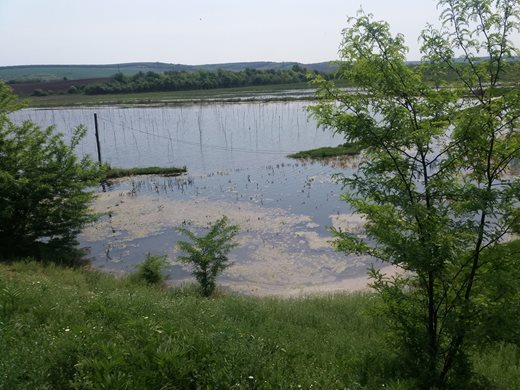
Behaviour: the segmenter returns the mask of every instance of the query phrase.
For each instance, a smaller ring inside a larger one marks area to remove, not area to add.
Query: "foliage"
[[[19,108],[14,97],[6,86],[0,83],[0,250],[2,257],[33,255],[41,257],[50,250],[58,258],[57,251],[73,249],[75,242],[75,238],[84,224],[93,220],[94,216],[89,211],[89,204],[93,196],[85,190],[98,182],[101,173],[99,168],[88,156],[80,160],[74,155],[74,148],[85,134],[86,128],[81,126],[75,129],[70,145],[65,142],[61,134],[56,134],[52,127],[42,129],[30,121],[17,125],[10,120],[7,114]]]
[[[248,68],[261,70],[276,69],[291,69],[297,63],[285,62],[281,63],[271,62],[252,62],[194,65],[171,64],[155,62],[143,62],[139,63],[127,63],[104,65],[38,65],[4,66],[0,67],[0,80],[8,81],[9,84],[20,83],[29,83],[53,81],[59,80],[65,77],[69,80],[104,78],[109,77],[117,73],[121,73],[127,76],[131,76],[139,72],[145,72],[152,71],[158,73],[162,73],[168,71],[195,71],[199,70],[212,71],[216,71],[220,69],[228,71],[242,71]],[[335,66],[328,62],[305,65],[303,66],[322,72],[332,73],[335,69]]]
[[[36,96],[38,97],[47,96],[52,93],[51,92],[46,90],[40,89],[36,89],[32,92],[31,96]]]
[[[205,388],[222,389],[240,388],[283,389],[375,389],[390,388],[393,367],[386,361],[392,354],[391,346],[386,343],[381,319],[364,315],[365,310],[377,304],[378,299],[372,294],[355,294],[286,299],[264,298],[230,295],[210,301],[201,297],[196,290],[159,289],[143,284],[131,283],[126,279],[88,269],[71,269],[31,262],[18,262],[11,264],[0,264],[0,346],[0,389],[39,389],[86,388],[167,389]],[[519,346],[508,344],[487,349],[474,357],[480,374],[487,377],[495,389],[518,389],[520,375]]]
[[[85,94],[104,94],[159,91],[174,91],[204,89],[227,88],[249,86],[296,83],[307,81],[307,70],[300,67],[294,67],[290,70],[276,69],[263,70],[249,69],[241,71],[218,70],[214,71],[199,70],[194,72],[182,71],[169,71],[162,73],[157,73],[150,71],[145,73],[140,72],[132,76],[126,76],[119,72],[113,77],[113,81],[100,84],[89,85],[84,88]]]
[[[216,277],[225,269],[229,266],[227,254],[239,244],[232,241],[238,233],[239,229],[238,225],[228,225],[228,218],[224,216],[212,224],[208,233],[202,236],[198,236],[186,228],[177,228],[178,231],[188,236],[191,242],[181,241],[177,242],[178,248],[187,254],[178,257],[179,261],[189,264],[193,267],[193,274],[200,285],[202,293],[205,297],[210,297],[216,286]]]
[[[137,265],[137,270],[131,276],[132,280],[145,282],[149,284],[159,284],[166,279],[166,275],[163,273],[164,269],[167,264],[166,257],[165,255],[161,256],[155,256],[148,253],[145,260]]]
[[[305,159],[303,158],[317,159],[342,156],[349,155],[356,155],[360,153],[361,149],[357,145],[349,144],[345,144],[334,147],[323,147],[315,149],[303,151],[288,155],[287,157],[292,158],[298,158]]]
[[[8,114],[18,110],[24,107],[25,103],[18,100],[16,96],[12,92],[11,88],[4,83],[0,81],[0,118],[4,118]],[[0,123],[3,123],[3,119]]]
[[[488,332],[485,327],[493,325],[497,307],[508,307],[507,297],[518,296],[518,282],[510,293],[503,295],[495,293],[507,274],[497,272],[500,260],[495,253],[504,250],[501,244],[518,221],[517,209],[520,190],[520,180],[508,172],[511,161],[520,157],[520,92],[518,88],[500,89],[503,74],[510,64],[507,60],[517,52],[508,38],[519,29],[520,3],[510,0],[440,0],[442,30],[429,27],[422,34],[423,65],[428,67],[428,78],[420,67],[408,67],[405,63],[406,49],[402,35],[392,36],[387,23],[375,21],[371,15],[359,14],[344,31],[340,52],[343,78],[360,88],[347,94],[326,80],[318,80],[320,103],[311,110],[321,124],[343,134],[348,142],[359,143],[367,156],[356,175],[342,179],[347,191],[343,199],[366,218],[365,237],[334,230],[337,249],[347,252],[368,254],[397,267],[403,272],[391,279],[372,269],[373,286],[383,298],[396,346],[409,367],[408,377],[415,378],[416,386],[423,388],[467,387],[472,376],[469,355],[478,340],[472,336]],[[518,316],[507,319],[508,326],[519,326]],[[444,76],[457,75],[448,85]],[[518,278],[518,268],[511,267],[514,277]]]
[[[502,244],[491,250],[483,252],[482,270],[480,274],[479,283],[475,285],[474,300],[486,308],[475,313],[475,321],[481,325],[472,329],[472,338],[482,344],[491,344],[498,341],[520,345],[520,280],[518,274],[520,267],[520,239]]]

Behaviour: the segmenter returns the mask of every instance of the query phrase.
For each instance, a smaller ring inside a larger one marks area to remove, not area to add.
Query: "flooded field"
[[[331,176],[336,173],[349,175],[359,162],[356,158],[333,160],[323,164],[297,161],[284,157],[291,152],[342,143],[342,138],[318,128],[313,120],[308,118],[304,102],[271,103],[212,104],[154,108],[92,108],[86,109],[22,110],[12,117],[17,121],[30,119],[44,126],[55,124],[58,131],[70,136],[72,128],[83,122],[89,129],[89,135],[78,148],[78,153],[96,155],[92,114],[97,113],[99,119],[103,160],[115,167],[168,166],[186,166],[189,174],[179,177],[144,176],[114,182],[107,192],[99,192],[93,208],[102,215],[98,222],[86,228],[80,238],[82,246],[90,248],[91,261],[96,267],[115,272],[131,271],[148,254],[167,254],[169,261],[168,273],[172,282],[191,280],[188,267],[176,263],[175,243],[180,237],[174,228],[181,225],[202,232],[211,222],[226,214],[232,223],[240,225],[239,246],[231,254],[232,266],[225,271],[219,282],[235,291],[261,295],[292,295],[309,292],[360,288],[366,285],[366,269],[373,259],[342,254],[332,250],[329,228],[333,226],[361,234],[363,222],[359,216],[351,214],[347,204],[338,200],[342,188]]]

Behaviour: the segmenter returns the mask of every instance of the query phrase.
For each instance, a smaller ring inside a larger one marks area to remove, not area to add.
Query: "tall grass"
[[[361,147],[357,145],[353,144],[346,144],[333,147],[323,147],[315,149],[303,151],[288,155],[289,158],[302,159],[308,158],[309,159],[319,159],[331,157],[345,156],[350,155],[355,155],[361,153]]]
[[[116,168],[108,167],[106,174],[106,179],[112,179],[131,176],[142,175],[149,175],[176,176],[186,173],[187,170],[186,167],[178,168],[180,167],[148,167],[126,168]]]
[[[143,389],[203,388],[224,389],[236,388],[279,389],[315,388],[322,389],[347,388],[406,388],[397,382],[390,383],[397,361],[385,340],[385,331],[380,320],[364,313],[378,298],[369,294],[336,295],[295,299],[254,298],[229,294],[215,299],[202,299],[195,288],[170,289],[133,283],[127,278],[119,278],[93,271],[66,269],[51,265],[43,266],[32,262],[0,264],[0,389],[120,388]],[[476,357],[480,372],[489,376],[489,382],[504,390],[518,382],[519,349],[511,345],[493,349],[486,355]],[[499,366],[504,374],[497,375]]]

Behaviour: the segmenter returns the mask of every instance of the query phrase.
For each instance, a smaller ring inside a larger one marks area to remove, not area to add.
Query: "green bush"
[[[32,93],[30,94],[33,96],[39,97],[48,96],[50,92],[42,89],[34,89]]]
[[[213,224],[207,234],[199,237],[194,233],[184,228],[177,228],[178,231],[188,236],[192,242],[179,241],[177,245],[187,255],[179,256],[178,260],[193,266],[193,274],[200,285],[203,296],[209,297],[213,292],[215,288],[217,275],[229,266],[227,254],[238,245],[233,242],[233,238],[238,234],[239,228],[237,225],[228,225],[228,219],[224,216]]]
[[[137,265],[137,271],[130,278],[136,281],[141,281],[145,282],[149,284],[158,284],[162,282],[167,276],[162,272],[167,264],[166,255],[160,256],[155,256],[148,253],[145,261]]]
[[[86,127],[80,126],[75,129],[70,144],[65,142],[62,135],[55,132],[53,126],[43,129],[30,121],[26,121],[19,125],[12,122],[8,114],[20,108],[10,89],[0,81],[0,253],[4,258],[29,256],[71,259],[70,254],[75,247],[77,235],[85,224],[95,219],[89,208],[93,196],[87,189],[99,183],[102,169],[88,157],[80,159],[74,154],[74,149],[86,133]]]

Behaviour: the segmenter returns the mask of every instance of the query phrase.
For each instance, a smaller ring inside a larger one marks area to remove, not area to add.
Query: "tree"
[[[58,256],[58,251],[71,251],[76,244],[76,238],[82,226],[95,218],[88,210],[93,195],[85,190],[99,182],[101,170],[90,158],[86,157],[80,160],[74,155],[74,149],[87,130],[81,126],[75,130],[70,145],[65,142],[61,134],[56,134],[53,127],[42,129],[34,123],[27,121],[19,125],[12,122],[7,114],[21,108],[9,88],[0,82],[0,252],[3,258],[25,256],[41,257],[47,251],[54,256]]]
[[[178,257],[179,261],[189,264],[193,267],[193,274],[200,285],[202,293],[205,297],[210,297],[216,286],[216,277],[225,269],[229,266],[227,254],[239,244],[232,241],[238,233],[239,229],[238,225],[228,225],[228,218],[224,216],[215,222],[211,227],[208,233],[200,237],[186,228],[177,228],[178,231],[188,236],[191,242],[181,241],[177,243],[178,247],[187,254]]]
[[[441,388],[467,385],[470,376],[469,351],[489,302],[489,296],[477,292],[489,291],[489,287],[481,288],[485,280],[497,282],[493,263],[501,260],[492,253],[502,250],[503,243],[514,225],[518,226],[519,179],[508,172],[512,160],[520,158],[520,90],[501,83],[516,50],[508,38],[519,29],[520,3],[516,0],[440,0],[442,29],[428,27],[421,35],[423,59],[421,66],[411,67],[405,63],[406,48],[402,35],[391,35],[388,24],[361,12],[344,31],[340,51],[340,76],[358,87],[354,92],[345,92],[329,81],[317,79],[319,103],[310,110],[321,125],[345,136],[346,140],[364,147],[365,158],[356,174],[341,179],[347,191],[342,198],[366,218],[366,238],[339,230],[333,230],[337,249],[349,253],[364,253],[394,265],[403,272],[389,278],[373,268],[373,287],[382,296],[390,325],[417,387],[424,388]]]

